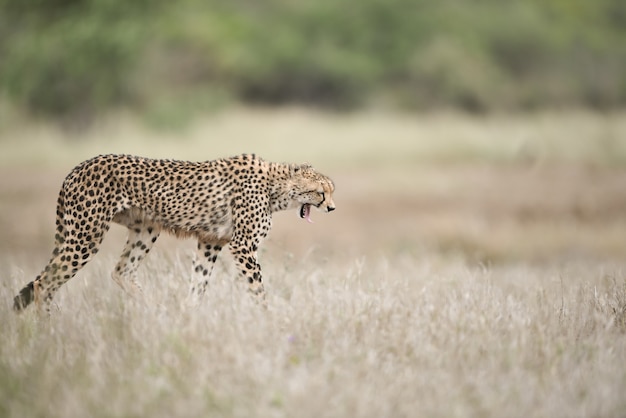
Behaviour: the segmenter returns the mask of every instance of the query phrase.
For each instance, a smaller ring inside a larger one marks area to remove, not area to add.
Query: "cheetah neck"
[[[292,197],[292,186],[294,171],[296,164],[268,163],[268,174],[270,186],[270,208],[272,212],[287,210],[295,207]]]

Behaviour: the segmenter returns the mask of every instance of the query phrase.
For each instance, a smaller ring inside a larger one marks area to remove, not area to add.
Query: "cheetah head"
[[[290,193],[292,207],[299,207],[299,216],[311,223],[310,212],[312,206],[324,212],[330,212],[336,209],[332,197],[335,187],[331,179],[318,172],[309,164],[303,164],[295,167],[293,171],[292,182]]]

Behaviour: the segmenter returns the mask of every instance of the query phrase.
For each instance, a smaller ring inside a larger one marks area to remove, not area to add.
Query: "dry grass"
[[[537,269],[522,265],[488,269],[471,267],[461,261],[429,255],[324,260],[313,254],[304,259],[265,258],[269,292],[269,310],[257,306],[229,279],[228,266],[219,270],[204,303],[196,308],[181,308],[186,293],[188,269],[185,255],[153,257],[139,275],[145,287],[147,305],[127,297],[107,276],[114,259],[104,257],[59,294],[61,309],[49,320],[39,321],[32,311],[16,318],[8,305],[15,290],[35,272],[22,273],[3,264],[1,273],[6,279],[0,291],[3,326],[0,332],[0,416],[79,416],[276,416],[293,417],[469,416],[552,417],[622,416],[626,410],[624,395],[626,384],[626,282],[618,267],[577,265],[556,269]]]
[[[626,119],[621,115],[564,114],[475,119],[450,115],[424,116],[418,119],[381,114],[336,117],[293,110],[282,114],[256,110],[222,114],[183,133],[151,133],[125,121],[86,133],[87,141],[63,142],[59,133],[44,127],[28,127],[0,139],[0,316],[0,417],[148,416],[389,417],[407,416],[616,417],[626,415],[626,217]],[[256,306],[233,279],[234,271],[226,251],[213,275],[210,291],[201,305],[190,309],[182,305],[189,286],[191,242],[162,237],[139,273],[147,300],[133,300],[108,279],[123,242],[123,230],[115,227],[106,239],[102,253],[58,293],[59,310],[48,320],[39,320],[32,310],[17,316],[10,309],[16,291],[37,274],[47,260],[52,239],[55,196],[65,173],[80,160],[100,152],[128,152],[159,157],[208,158],[252,150],[271,160],[309,161],[336,180],[338,210],[328,215],[314,214],[316,225],[307,225],[290,212],[276,215],[272,234],[262,249],[261,260],[269,294],[269,309]]]
[[[402,115],[377,112],[339,116],[295,108],[278,110],[254,109],[231,110],[200,120],[185,130],[156,132],[123,115],[103,121],[91,131],[70,134],[40,123],[0,130],[0,166],[73,166],[77,162],[100,153],[128,153],[163,158],[206,159],[246,152],[257,152],[265,158],[276,161],[307,161],[331,167],[411,167],[424,162],[452,162],[483,161],[501,163],[520,161],[528,163],[564,162],[626,165],[626,118],[624,112],[597,114],[583,112],[541,113],[534,115],[508,115],[477,117],[456,114]]]

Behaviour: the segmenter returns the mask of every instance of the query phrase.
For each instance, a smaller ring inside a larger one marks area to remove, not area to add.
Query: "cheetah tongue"
[[[300,217],[304,219],[306,219],[307,222],[312,223],[314,223],[313,222],[310,217],[310,205],[308,204],[304,204],[301,206],[300,213]]]

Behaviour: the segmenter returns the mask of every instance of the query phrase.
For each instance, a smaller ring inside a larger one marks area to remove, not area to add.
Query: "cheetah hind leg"
[[[83,244],[75,245],[65,245],[64,240],[57,236],[56,242],[56,246],[51,259],[44,269],[36,279],[25,286],[14,299],[14,310],[19,312],[26,308],[30,303],[35,302],[39,311],[50,314],[53,297],[60,287],[76,275],[77,272],[97,253],[104,234],[108,229],[108,225],[104,224],[101,230],[92,230],[94,237],[91,245],[87,246]]]
[[[112,279],[126,292],[134,297],[143,296],[142,290],[136,279],[136,273],[140,264],[150,251],[157,239],[160,233],[160,229],[154,224],[142,224],[136,221],[134,225],[128,225],[129,233],[126,244],[122,252],[120,259],[115,268],[112,274]]]

